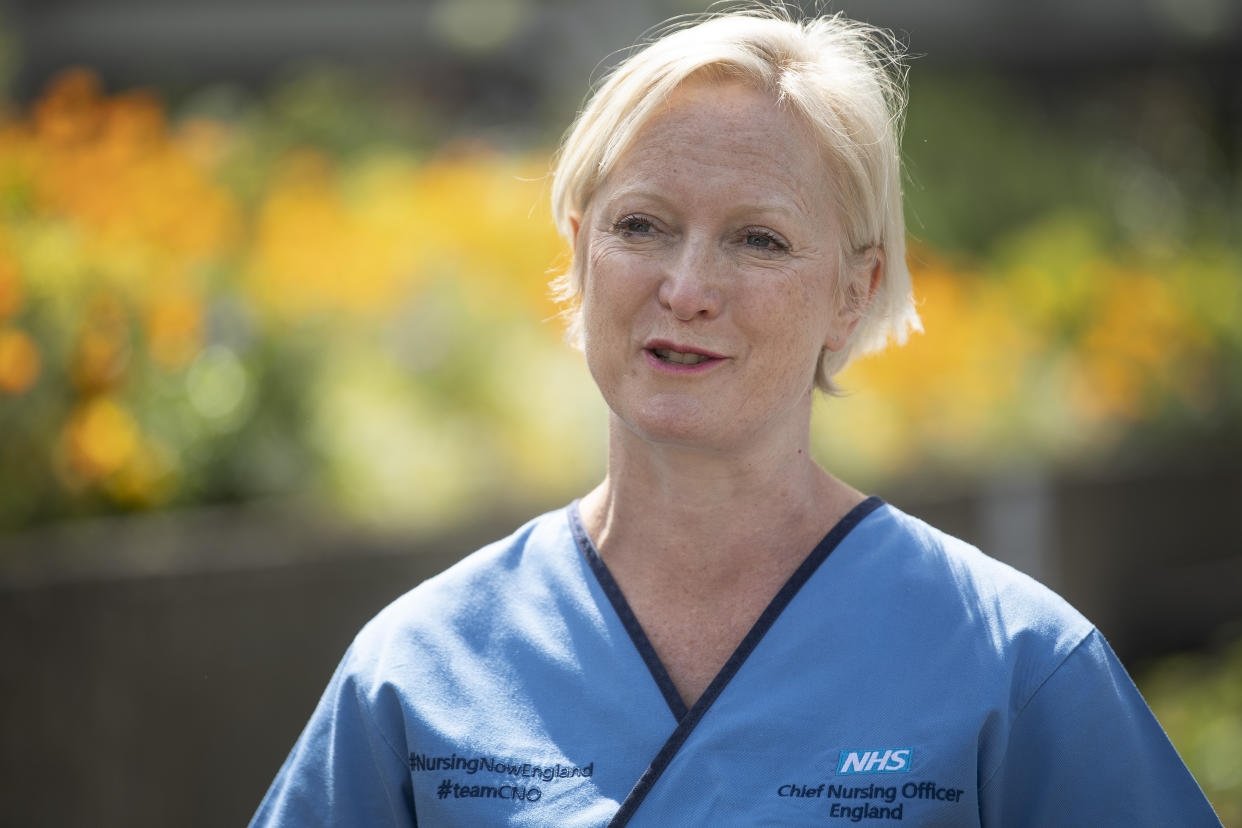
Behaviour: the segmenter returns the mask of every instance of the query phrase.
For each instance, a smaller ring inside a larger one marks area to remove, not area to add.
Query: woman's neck
[[[613,420],[608,478],[582,500],[581,515],[587,530],[683,700],[691,706],[706,689],[772,599],[832,526],[862,499],[861,495],[828,475],[809,458],[806,443],[781,447],[750,442],[744,454],[711,451],[647,442]]]
[[[801,560],[838,519],[862,499],[862,495],[824,472],[809,456],[807,441],[785,445],[752,446],[744,452],[731,453],[649,443],[614,421],[610,436],[610,459],[607,479],[582,500],[582,517],[602,556],[612,565],[619,559],[673,576],[680,572],[702,572],[705,566],[724,576],[743,572],[756,565],[779,564],[779,559]]]

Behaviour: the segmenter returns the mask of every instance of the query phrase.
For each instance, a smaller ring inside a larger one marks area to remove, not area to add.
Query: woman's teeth
[[[683,353],[667,349],[655,349],[654,352],[657,357],[665,361],[679,364],[692,365],[706,361],[711,358],[704,355],[692,353]]]

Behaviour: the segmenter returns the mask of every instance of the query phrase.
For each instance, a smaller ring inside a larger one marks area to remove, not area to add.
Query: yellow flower
[[[103,483],[105,490],[115,502],[132,507],[150,508],[163,504],[175,494],[177,486],[175,455],[159,444],[148,441],[140,441],[125,463]]]
[[[413,171],[408,164],[390,164],[382,169],[383,175],[365,174],[343,175],[324,156],[307,150],[287,156],[275,183],[258,211],[255,240],[246,270],[246,285],[258,306],[280,320],[295,321],[309,317],[344,314],[347,320],[372,319],[392,313],[420,283],[423,273],[419,265],[422,257],[439,255],[444,246],[437,227],[434,231],[419,221],[415,203]]]
[[[84,403],[72,416],[63,433],[62,438],[70,470],[79,481],[89,483],[107,477],[122,468],[132,458],[139,447],[139,433],[137,425],[130,414],[117,402],[109,396],[98,396]]]
[[[548,283],[553,268],[569,264],[568,252],[549,217],[547,172],[549,168],[547,158],[510,158],[478,149],[450,147],[441,157],[431,162],[420,175],[417,227],[430,229],[434,241],[428,266],[453,268],[461,280],[464,294],[473,312],[487,313],[511,306],[518,315],[548,320],[561,310],[551,299]],[[549,326],[559,337],[559,327]]]

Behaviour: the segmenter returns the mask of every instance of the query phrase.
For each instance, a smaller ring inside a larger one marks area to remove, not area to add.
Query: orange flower
[[[116,96],[108,100],[103,110],[103,126],[102,133],[103,145],[117,157],[140,158],[163,148],[167,138],[165,118],[159,99],[149,90],[133,90]]]
[[[38,347],[28,335],[16,329],[2,329],[0,333],[0,391],[14,395],[23,393],[32,386],[40,373],[41,361]]]
[[[0,319],[12,316],[21,308],[23,301],[23,291],[16,260],[6,251],[0,248]]]
[[[153,360],[166,369],[176,369],[185,366],[199,349],[202,341],[203,317],[203,307],[200,299],[185,292],[168,291],[156,296],[148,305],[145,320],[148,350]]]
[[[161,102],[152,92],[140,90],[105,98],[94,76],[78,69],[61,76],[33,110],[33,136],[25,140],[31,158],[18,166],[36,211],[72,220],[82,232],[89,247],[99,246],[101,259],[128,259],[157,255],[199,259],[224,253],[237,240],[238,211],[232,195],[211,180],[210,168],[170,136]]]
[[[92,70],[76,67],[61,72],[51,83],[48,90],[35,107],[33,119],[36,133],[40,138],[54,144],[73,144],[93,138],[99,130],[103,114],[100,81]]]
[[[120,300],[109,294],[100,294],[92,302],[87,312],[83,328],[78,338],[71,366],[71,375],[76,387],[88,393],[95,393],[118,385],[124,377],[131,355],[128,315]]]

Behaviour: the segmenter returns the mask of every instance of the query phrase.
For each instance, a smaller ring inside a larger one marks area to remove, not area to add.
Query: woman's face
[[[575,255],[583,257],[583,326],[587,363],[615,417],[642,439],[722,451],[770,439],[805,441],[815,369],[822,347],[838,347],[849,332],[850,320],[835,310],[833,299],[840,245],[830,182],[818,148],[804,126],[777,108],[767,96],[738,83],[689,82],[645,125],[595,193],[576,231]]]

